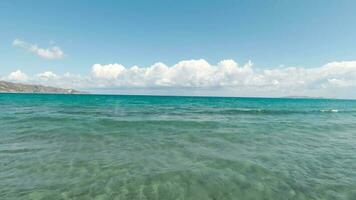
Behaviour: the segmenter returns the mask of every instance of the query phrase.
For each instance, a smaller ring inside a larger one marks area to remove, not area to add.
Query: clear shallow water
[[[0,199],[143,199],[190,199],[194,200],[247,199],[269,199],[273,200],[300,199],[356,199],[356,101],[335,100],[226,98],[170,97],[68,95],[0,94]]]

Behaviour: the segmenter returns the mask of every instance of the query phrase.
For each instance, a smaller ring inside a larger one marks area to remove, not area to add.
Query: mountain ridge
[[[0,79],[0,93],[49,93],[56,94],[54,93],[63,94],[84,94],[85,92],[80,91],[73,89],[67,89],[54,87],[50,86],[36,85],[30,84],[16,83],[5,81],[1,81]]]

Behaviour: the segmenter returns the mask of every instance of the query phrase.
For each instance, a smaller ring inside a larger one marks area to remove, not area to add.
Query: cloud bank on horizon
[[[29,43],[19,39],[15,39],[12,44],[15,47],[21,48],[25,50],[42,58],[49,59],[60,59],[64,57],[64,54],[62,50],[58,46],[54,46],[47,48],[40,48],[38,45]]]
[[[159,62],[147,67],[126,67],[120,64],[94,64],[91,69],[91,73],[87,75],[77,75],[66,73],[61,76],[49,71],[30,76],[19,70],[17,70],[2,78],[3,80],[26,83],[39,84],[60,87],[82,89],[88,89],[96,91],[111,91],[108,93],[123,93],[141,91],[140,94],[202,95],[249,96],[280,96],[299,95],[347,98],[356,98],[354,92],[356,88],[356,61],[351,61],[331,62],[319,67],[313,68],[289,67],[281,67],[269,69],[262,69],[254,68],[251,61],[241,66],[233,60],[223,60],[218,63],[213,65],[203,59],[196,60],[184,60],[177,63],[172,66],[168,66],[163,63]]]

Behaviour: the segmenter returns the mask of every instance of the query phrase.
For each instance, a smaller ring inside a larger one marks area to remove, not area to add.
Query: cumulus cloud
[[[45,72],[37,74],[36,76],[41,80],[45,80],[47,81],[52,80],[58,78],[58,76],[54,73],[50,71],[45,71]]]
[[[17,70],[13,72],[8,75],[6,79],[10,81],[19,82],[24,82],[28,80],[30,78],[27,75],[20,70]]]
[[[15,39],[12,44],[14,47],[18,47],[26,50],[27,51],[46,59],[60,59],[64,57],[64,54],[62,50],[58,46],[54,46],[47,48],[41,48],[37,45],[35,44],[31,44],[19,39]]]
[[[248,76],[253,73],[250,62],[240,68],[234,60],[224,60],[220,62],[215,66],[202,59],[198,60],[189,60],[181,61],[171,67],[159,62],[147,67],[142,67],[134,66],[130,68],[127,68],[119,64],[110,64],[106,65],[96,64],[92,66],[92,77],[107,80],[107,86],[121,87],[207,87],[205,88],[220,86],[231,86],[236,85],[243,81],[244,76]]]
[[[267,69],[255,68],[250,61],[242,65],[240,65],[233,60],[222,60],[216,64],[212,64],[202,59],[196,60],[183,60],[171,66],[159,62],[147,67],[126,67],[120,64],[93,64],[90,75],[76,75],[70,74],[58,75],[49,71],[29,77],[20,71],[13,72],[6,79],[20,80],[35,83],[63,87],[68,87],[80,89],[85,88],[89,88],[98,91],[123,92],[128,93],[134,91],[138,91],[137,93],[171,94],[176,95],[216,95],[239,96],[277,96],[300,95],[335,97],[356,97],[356,61],[331,62],[319,67],[312,68],[294,67],[288,67]]]
[[[125,70],[125,67],[119,64],[110,64],[106,65],[95,64],[92,68],[92,75],[97,78],[106,79],[116,79],[119,75],[119,74]]]

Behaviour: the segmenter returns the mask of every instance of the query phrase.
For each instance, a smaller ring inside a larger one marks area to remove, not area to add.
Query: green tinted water
[[[140,199],[144,200],[157,199],[190,199],[194,200],[247,199],[285,200],[290,199],[356,199],[356,101],[335,100],[226,98],[170,97],[75,95],[54,95],[0,94],[0,199]]]

